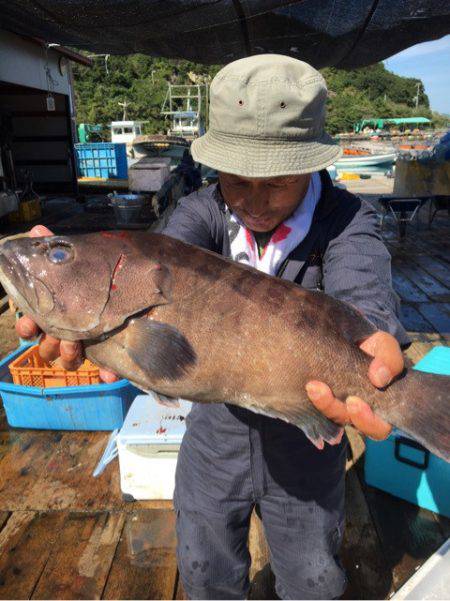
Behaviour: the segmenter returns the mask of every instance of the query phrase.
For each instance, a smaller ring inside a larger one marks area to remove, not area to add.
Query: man
[[[191,145],[194,159],[219,171],[219,183],[181,199],[163,233],[222,254],[312,289],[318,289],[357,306],[380,330],[358,344],[373,358],[368,376],[374,386],[383,387],[404,368],[399,343],[409,342],[397,318],[397,298],[390,285],[390,258],[378,234],[376,214],[371,207],[345,191],[334,188],[325,169],[340,156],[340,150],[323,131],[327,91],[322,76],[307,64],[284,56],[261,55],[232,62],[218,73],[211,85],[210,130]],[[178,559],[181,578],[190,599],[244,599],[249,590],[247,537],[252,509],[256,507],[263,521],[279,596],[286,599],[335,598],[342,594],[347,583],[338,558],[344,523],[344,486],[346,442],[339,437],[321,450],[311,443],[300,429],[280,421],[225,404],[196,405],[191,412],[179,457],[174,504],[177,512]],[[310,399],[326,416],[340,424],[351,423],[375,439],[387,436],[391,427],[374,416],[362,399],[350,398],[344,403],[336,399],[324,382],[310,382],[306,388]],[[48,359],[60,353],[70,366],[81,353],[77,345],[45,337],[40,352]],[[22,336],[36,334],[36,326],[25,318],[18,325]],[[103,372],[104,379],[115,377]]]

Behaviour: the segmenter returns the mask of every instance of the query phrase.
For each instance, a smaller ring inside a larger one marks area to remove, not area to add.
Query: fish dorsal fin
[[[126,347],[129,356],[142,370],[157,380],[177,380],[184,376],[196,363],[196,353],[189,342],[182,333],[173,326],[145,317],[131,320],[126,329]]]
[[[349,303],[318,292],[318,294],[325,303],[324,308],[328,315],[331,324],[334,329],[339,331],[346,340],[353,343],[361,341],[375,333],[377,329],[364,315],[357,307]]]
[[[371,323],[363,314],[359,309],[346,302],[340,301],[342,308],[339,314],[340,325],[344,335],[349,342],[358,342],[363,340],[374,334],[377,330],[376,326]]]

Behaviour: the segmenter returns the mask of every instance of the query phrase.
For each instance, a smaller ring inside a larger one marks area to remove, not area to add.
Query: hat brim
[[[192,142],[191,151],[194,160],[204,165],[223,172],[230,173],[244,177],[271,177],[309,173],[321,170],[333,164],[342,154],[342,148],[335,143],[329,134],[324,133],[321,138],[311,141],[296,140],[262,139],[230,135],[209,130],[207,133]]]

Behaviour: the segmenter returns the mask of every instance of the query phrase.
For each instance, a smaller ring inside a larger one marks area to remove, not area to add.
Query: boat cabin
[[[112,121],[111,124],[111,143],[126,143],[129,147],[136,137],[142,135],[143,131],[143,121]]]

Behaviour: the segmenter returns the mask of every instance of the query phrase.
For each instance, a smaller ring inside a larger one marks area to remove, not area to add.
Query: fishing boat
[[[378,171],[381,169],[390,169],[396,160],[396,155],[395,151],[390,153],[380,154],[372,154],[368,153],[362,154],[355,154],[345,153],[334,165],[338,171],[368,171],[373,170]]]
[[[135,157],[139,158],[146,157],[169,157],[171,160],[171,168],[175,168],[181,161],[184,155],[184,151],[190,147],[190,143],[184,138],[180,136],[170,136],[162,134],[154,134],[152,135],[142,135],[137,137],[133,142],[133,150]]]

